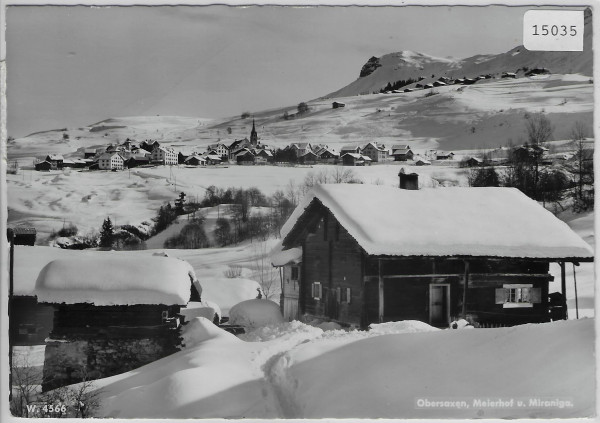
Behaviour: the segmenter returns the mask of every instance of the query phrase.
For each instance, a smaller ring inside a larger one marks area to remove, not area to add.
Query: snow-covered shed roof
[[[316,199],[322,203],[367,253],[371,255],[412,256],[455,256],[565,259],[569,258],[592,260],[593,250],[563,222],[541,206],[514,188],[446,188],[415,190],[404,190],[392,187],[354,184],[323,184],[315,187],[295,210],[281,230],[281,234],[284,244],[306,209]]]
[[[113,254],[103,256],[58,259],[50,262],[40,272],[36,282],[35,292],[40,302],[73,304],[78,303],[89,303],[99,306],[145,304],[186,305],[190,298],[192,281],[198,281],[190,264],[178,259],[166,257],[137,257],[133,259],[128,256],[121,257]]]
[[[302,261],[302,247],[296,247],[285,250],[272,253],[271,257],[271,261],[272,265],[276,267],[280,267],[291,263],[296,264]]]

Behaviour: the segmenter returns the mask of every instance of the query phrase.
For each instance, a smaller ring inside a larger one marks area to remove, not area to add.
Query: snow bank
[[[280,309],[278,304],[269,300],[261,299],[252,299],[237,304],[229,310],[229,322],[234,325],[240,325],[249,328],[256,328],[267,325],[276,324],[284,322]]]
[[[235,335],[229,333],[221,329],[211,321],[213,320],[202,317],[196,317],[183,327],[182,334],[183,342],[187,348],[193,347],[203,342],[216,337],[235,338]]]
[[[295,321],[268,325],[256,328],[244,334],[238,335],[238,338],[247,342],[261,342],[270,341],[282,338],[289,338],[294,337],[299,334],[304,335],[308,335],[310,338],[319,336],[323,333],[322,329],[293,320]]]
[[[60,259],[52,261],[42,269],[37,279],[35,292],[40,302],[73,304],[78,303],[90,303],[101,306],[109,305],[162,304],[170,305],[175,304],[186,305],[190,297],[190,285],[195,278],[193,270],[189,264],[181,260],[165,257],[137,257],[134,261],[130,257],[113,254],[98,254],[94,257],[83,257],[76,259]]]
[[[453,256],[460,255],[473,256],[545,258],[593,258],[593,250],[563,222],[559,220],[550,212],[514,188],[449,188],[414,190],[404,190],[390,187],[353,184],[323,184],[315,187],[295,210],[281,230],[281,235],[284,240],[298,222],[300,217],[316,197],[331,211],[341,224],[369,255],[416,256]]]
[[[296,413],[295,418],[559,418],[592,416],[595,412],[595,394],[594,323],[592,319],[523,325],[510,328],[464,330],[457,331],[445,330],[422,333],[375,336],[345,344],[343,348],[331,349],[324,343],[324,350],[319,354],[320,343],[312,342],[301,344],[286,354],[285,361],[291,365],[285,369],[285,396],[294,399]],[[527,407],[488,407],[477,405],[474,399],[526,399]],[[418,399],[439,400],[465,400],[469,408],[417,407]],[[529,398],[557,399],[571,402],[572,407],[529,407]]]
[[[420,321],[412,320],[407,320],[405,321],[389,322],[378,324],[373,324],[369,325],[369,332],[371,333],[384,335],[385,334],[415,333],[422,332],[430,332],[439,331],[439,329]]]
[[[215,314],[220,318],[222,314],[220,307],[215,303],[211,301],[203,301],[199,302],[193,301],[195,302],[189,302],[185,308],[182,308],[180,313],[185,316],[186,320],[191,320],[197,317],[202,317],[207,319],[213,321]]]

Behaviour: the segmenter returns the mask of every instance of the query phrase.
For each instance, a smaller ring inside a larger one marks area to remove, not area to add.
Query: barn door
[[[450,284],[430,284],[429,301],[430,324],[434,326],[447,326],[450,321]]]

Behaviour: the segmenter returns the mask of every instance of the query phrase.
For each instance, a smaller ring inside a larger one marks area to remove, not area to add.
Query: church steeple
[[[256,147],[258,144],[258,138],[257,133],[255,127],[255,122],[253,118],[253,124],[250,136],[250,141],[252,145],[252,146]]]

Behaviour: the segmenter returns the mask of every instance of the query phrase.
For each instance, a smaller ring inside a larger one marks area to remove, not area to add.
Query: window
[[[351,302],[351,288],[346,288],[346,303],[350,304]]]
[[[296,281],[298,280],[298,276],[299,272],[298,266],[292,266],[291,269],[291,279]]]
[[[339,305],[342,302],[341,295],[342,292],[341,287],[337,287],[336,290],[336,301]]]
[[[322,290],[321,283],[319,282],[313,282],[312,287],[312,295],[314,299],[319,300],[322,298]]]
[[[504,284],[502,288],[496,289],[496,304],[502,304],[504,308],[522,308],[533,307],[533,304],[537,303],[541,303],[541,288],[534,288],[532,284]]]

